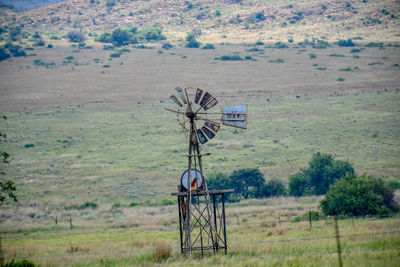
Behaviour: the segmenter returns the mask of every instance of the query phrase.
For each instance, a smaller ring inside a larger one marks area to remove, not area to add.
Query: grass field
[[[174,105],[167,100],[177,86],[193,86],[209,90],[216,95],[222,107],[245,103],[249,105],[248,130],[223,128],[213,140],[202,147],[203,151],[212,153],[204,161],[205,175],[250,167],[258,167],[268,181],[273,178],[287,182],[288,175],[306,166],[313,152],[321,151],[351,162],[357,173],[399,179],[400,80],[399,76],[400,48],[386,45],[385,49],[360,46],[361,52],[351,52],[351,48],[314,49],[295,46],[285,49],[258,46],[258,51],[247,45],[217,45],[215,50],[175,48],[170,50],[130,48],[117,58],[109,56],[117,51],[105,51],[96,46],[92,49],[78,49],[56,44],[54,49],[35,48],[28,57],[11,59],[0,63],[0,112],[9,119],[0,121],[0,127],[9,137],[1,146],[11,154],[10,163],[5,166],[6,177],[16,182],[19,204],[2,205],[0,225],[3,236],[3,249],[7,259],[30,256],[37,262],[45,265],[154,265],[154,248],[159,242],[173,246],[173,253],[167,263],[178,265],[198,264],[255,266],[269,264],[273,266],[331,266],[337,262],[336,254],[325,254],[335,249],[335,239],[279,243],[241,244],[244,239],[252,242],[279,239],[310,238],[334,235],[331,222],[318,222],[310,232],[304,222],[267,225],[265,220],[276,220],[278,215],[290,219],[318,206],[320,198],[292,198],[257,200],[228,205],[228,238],[232,246],[227,257],[221,255],[204,259],[185,259],[176,251],[178,236],[176,207],[172,205],[157,206],[176,202],[169,194],[174,191],[185,166],[186,141],[173,115],[163,110]],[[364,266],[399,266],[399,233],[390,235],[362,236],[345,241],[344,266],[360,263]],[[399,218],[383,219],[360,219],[353,230],[350,220],[340,221],[343,234],[393,231],[399,227]],[[251,56],[252,60],[226,61],[215,59],[225,55]],[[76,209],[86,202],[98,203],[98,208]],[[67,230],[70,216],[73,221],[73,230]],[[140,206],[129,208],[130,202],[136,202]],[[60,224],[55,226],[56,215]],[[364,252],[353,252],[360,249],[368,250]]]
[[[74,228],[69,231],[60,225],[51,229],[39,230],[33,233],[24,232],[3,234],[3,252],[6,259],[27,257],[43,266],[126,266],[138,265],[145,266],[161,265],[178,266],[182,265],[229,266],[336,266],[337,260],[335,234],[332,219],[313,221],[311,230],[308,221],[288,222],[308,209],[315,208],[319,199],[314,197],[294,199],[290,198],[246,201],[228,205],[228,233],[228,253],[225,257],[222,252],[215,256],[202,258],[196,252],[191,259],[179,254],[179,233],[176,229],[176,222],[168,226],[159,221],[147,221],[146,225],[132,227],[125,229],[114,229]],[[393,218],[364,218],[339,220],[344,266],[398,266],[399,261],[400,237],[399,229],[400,219],[394,216]],[[148,213],[153,213],[153,217],[162,214],[164,218],[175,217],[176,209],[172,206],[162,207],[146,208]],[[159,264],[155,257],[155,247],[171,248],[171,255]],[[134,208],[130,210],[138,217],[143,217],[144,208]],[[129,212],[125,209],[120,211],[125,214]],[[146,228],[152,224],[153,229]],[[282,223],[278,222],[278,215]]]

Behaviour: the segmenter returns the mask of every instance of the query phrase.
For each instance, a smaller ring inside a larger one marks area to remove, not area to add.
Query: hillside
[[[194,29],[201,29],[202,34],[201,41],[216,43],[223,42],[232,42],[236,43],[251,42],[255,40],[272,41],[285,41],[290,40],[301,41],[305,39],[320,38],[330,41],[341,39],[360,37],[367,41],[383,41],[388,42],[400,40],[400,36],[398,32],[400,13],[400,6],[398,1],[391,0],[381,1],[339,1],[307,0],[295,2],[287,0],[271,1],[228,0],[222,1],[200,0],[186,1],[162,0],[139,1],[123,0],[91,1],[86,0],[71,0],[21,13],[11,12],[4,12],[0,18],[0,26],[5,27],[17,24],[23,25],[25,30],[32,32],[37,31],[48,35],[63,34],[73,29],[82,31],[86,33],[97,34],[117,28],[132,26],[144,27],[155,26],[162,27],[165,34],[170,40],[178,40],[184,37],[185,33]]]
[[[0,3],[10,6],[12,6],[16,11],[21,12],[39,8],[61,2],[66,0],[1,0]]]

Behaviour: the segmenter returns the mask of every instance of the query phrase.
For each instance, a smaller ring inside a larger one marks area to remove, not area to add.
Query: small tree
[[[124,29],[115,29],[112,34],[112,38],[114,42],[117,46],[125,45],[129,43],[130,38],[130,34],[128,30]]]
[[[270,181],[261,186],[261,188],[259,191],[257,196],[260,197],[268,197],[279,196],[283,196],[287,194],[287,191],[285,185],[281,181],[275,180],[270,180]]]
[[[185,47],[190,48],[198,48],[200,47],[200,43],[196,40],[195,34],[193,32],[189,32],[188,34],[187,32],[187,35],[185,39],[187,43],[186,43]]]
[[[308,177],[303,173],[299,172],[300,173],[296,173],[289,176],[289,194],[293,196],[297,197],[310,194],[311,193],[309,181]]]
[[[391,188],[381,179],[364,176],[348,175],[335,183],[329,190],[325,197],[321,202],[321,207],[323,212],[328,215],[366,215],[385,214],[396,209],[393,200],[394,194],[394,190]]]
[[[294,176],[290,178],[289,186],[291,195],[300,196],[307,194],[313,194],[320,195],[325,194],[328,190],[330,185],[334,184],[339,179],[345,176],[354,174],[354,170],[351,164],[347,161],[335,160],[332,155],[318,152],[312,155],[308,168],[302,170]]]
[[[84,36],[81,32],[73,30],[73,31],[68,32],[68,34],[67,35],[70,42],[74,42],[79,43],[85,41],[85,37]]]
[[[235,193],[242,195],[246,199],[254,196],[258,194],[261,187],[265,181],[263,174],[256,168],[252,169],[242,169],[234,171],[230,176],[230,180],[231,186],[235,189]]]

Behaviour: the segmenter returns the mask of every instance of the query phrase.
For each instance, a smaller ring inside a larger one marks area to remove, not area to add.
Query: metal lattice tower
[[[206,180],[203,174],[202,157],[210,154],[202,154],[199,146],[214,138],[215,134],[219,131],[221,124],[234,127],[247,129],[247,105],[243,105],[221,109],[217,112],[210,112],[209,110],[218,104],[217,99],[207,92],[203,93],[203,89],[198,89],[194,92],[193,88],[186,88],[183,90],[177,86],[176,90],[180,99],[173,95],[171,97],[174,103],[178,105],[178,110],[165,109],[175,113],[188,141],[189,148],[186,156],[188,159],[188,167],[181,177],[181,181],[178,192],[171,194],[178,197],[179,220],[180,229],[181,253],[189,252],[191,255],[194,250],[201,250],[202,254],[204,250],[212,249],[215,252],[221,249],[227,250],[226,234],[225,211],[225,194],[233,192],[233,190],[208,190]],[[197,127],[196,122],[205,122],[201,128]],[[194,102],[190,101],[191,92],[194,97]]]

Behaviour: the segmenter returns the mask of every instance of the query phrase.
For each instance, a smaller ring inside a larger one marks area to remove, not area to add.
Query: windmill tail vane
[[[232,193],[234,189],[216,190],[208,190],[207,184],[203,172],[202,157],[211,153],[200,153],[200,144],[204,144],[214,138],[219,131],[222,125],[243,129],[247,129],[247,105],[241,105],[220,109],[216,112],[210,111],[220,103],[212,94],[199,88],[196,89],[188,88],[183,89],[177,86],[176,90],[177,96],[171,94],[170,98],[176,105],[178,109],[165,108],[165,110],[175,113],[178,122],[188,139],[189,148],[186,156],[188,159],[188,166],[181,176],[178,192],[171,194],[178,197],[178,203],[181,249],[182,254],[187,252],[191,253],[196,250],[201,250],[202,256],[204,250],[212,249],[215,252],[223,248],[227,253],[225,212],[225,194]]]

